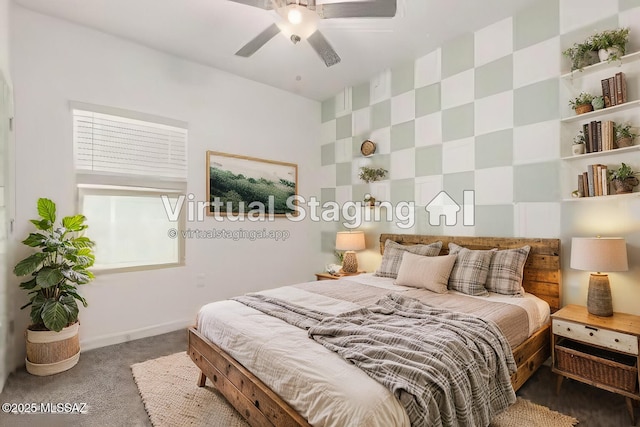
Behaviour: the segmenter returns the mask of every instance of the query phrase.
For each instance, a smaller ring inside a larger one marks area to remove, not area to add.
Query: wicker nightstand
[[[640,316],[620,313],[615,313],[610,317],[600,317],[589,314],[586,307],[574,305],[568,305],[552,315],[552,369],[557,375],[557,392],[559,392],[564,377],[571,378],[624,396],[632,424],[636,425],[632,400],[640,400],[638,367],[640,366],[639,344],[640,334]]]

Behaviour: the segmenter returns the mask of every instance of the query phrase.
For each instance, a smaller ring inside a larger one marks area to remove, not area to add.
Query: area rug
[[[153,427],[198,426],[225,427],[249,427],[245,421],[207,381],[207,385],[201,388],[197,386],[199,370],[184,351],[175,354],[131,365],[133,375]],[[575,419],[518,397],[517,402],[493,420],[490,427],[573,427],[579,422]]]

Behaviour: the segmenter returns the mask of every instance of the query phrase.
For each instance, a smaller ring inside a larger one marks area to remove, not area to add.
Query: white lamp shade
[[[363,231],[347,231],[343,232],[338,232],[336,236],[336,250],[345,251],[352,251],[361,250],[365,249],[365,237]]]
[[[596,272],[605,272],[628,271],[628,263],[625,238],[613,237],[615,238],[572,238],[571,257],[570,265],[573,269]]]

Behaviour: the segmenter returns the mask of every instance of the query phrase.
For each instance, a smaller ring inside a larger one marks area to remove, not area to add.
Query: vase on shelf
[[[579,144],[573,144],[572,147],[572,153],[574,156],[577,155],[581,155],[585,153],[585,144],[583,143]]]
[[[611,57],[618,58],[622,57],[620,48],[616,46],[605,49],[599,49],[598,54],[598,56],[601,62],[609,61]]]

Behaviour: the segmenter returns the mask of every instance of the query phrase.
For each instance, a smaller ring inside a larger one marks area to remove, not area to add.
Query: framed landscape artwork
[[[231,154],[212,151],[207,151],[207,200],[213,204],[207,209],[207,215],[213,215],[216,207],[222,216],[231,213],[235,215],[257,211],[262,208],[266,214],[272,213],[276,215],[295,214],[295,210],[286,203],[290,197],[297,195],[297,165],[295,164]],[[296,205],[292,199],[291,204]],[[213,205],[217,198],[217,203]]]

